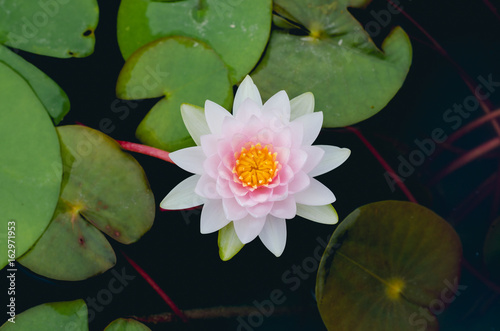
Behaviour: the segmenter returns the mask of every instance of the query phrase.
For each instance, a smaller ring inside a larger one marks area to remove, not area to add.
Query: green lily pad
[[[163,97],[146,116],[140,124],[135,135],[144,143],[165,150],[171,151],[195,145],[182,121],[180,107],[182,103],[188,103],[202,107],[207,99],[217,103],[228,109],[232,102],[233,92],[227,69],[216,53],[206,45],[201,42],[185,37],[167,37],[153,42],[135,52],[126,62],[119,75],[116,90],[119,98],[128,100]]]
[[[335,230],[321,260],[317,277],[316,294],[319,311],[328,330],[438,330],[437,320],[434,315],[440,314],[460,294],[461,288],[458,284],[462,247],[459,237],[450,225],[440,217],[426,208],[414,203],[394,201],[384,201],[366,205],[353,211]]]
[[[52,117],[55,124],[58,124],[68,112],[70,108],[70,103],[66,94],[55,82],[36,67],[11,51],[6,47],[0,45],[0,60],[12,68],[26,80],[45,107],[50,116]]]
[[[104,331],[149,331],[152,330],[143,324],[133,319],[127,319],[121,318],[114,321],[107,326]]]
[[[271,26],[272,0],[245,0],[231,1],[209,0],[162,1],[146,0],[122,0],[118,15],[118,41],[123,57],[127,60],[133,52],[142,46],[161,37],[180,35],[200,40],[211,46],[228,66],[233,84],[241,81],[248,72],[254,67],[261,56],[268,40]]]
[[[121,243],[129,244],[138,240],[152,225],[155,213],[154,198],[143,170],[134,158],[123,152],[115,141],[98,131],[83,126],[58,126],[64,169],[62,191],[53,221],[33,248],[18,261],[25,266],[46,277],[63,280],[82,280],[107,270],[115,264],[116,258],[111,246],[102,232]]]
[[[411,63],[411,45],[408,37],[404,31],[398,27],[392,30],[382,44],[382,52],[377,48],[361,25],[347,12],[347,6],[362,5],[367,1],[340,0],[336,1],[318,0],[276,0],[275,5],[276,12],[295,24],[295,28],[300,25],[307,36],[290,34],[293,30],[276,30],[272,33],[268,47],[262,60],[252,75],[253,80],[262,92],[263,99],[267,99],[279,90],[286,90],[293,97],[309,90],[315,95],[316,109],[324,112],[324,127],[342,127],[362,121],[374,115],[387,104],[403,84]]]
[[[96,0],[81,0],[77,1],[59,0],[50,1],[28,0],[20,1],[1,1],[0,6],[0,42],[12,47],[38,54],[61,58],[76,57],[84,57],[93,53],[95,41],[94,32],[97,26],[99,13],[98,5]]]
[[[494,279],[495,281],[500,282],[500,218],[497,218],[491,225],[489,229],[485,240],[484,247],[484,262],[488,269],[490,273],[490,277]]]
[[[31,308],[17,315],[14,320],[14,323],[8,321],[0,327],[0,331],[21,330],[53,331],[55,330],[69,330],[88,331],[88,326],[87,307],[84,300],[79,299],[74,301],[49,303],[39,305]]]
[[[57,204],[62,177],[60,148],[58,138],[54,127],[43,105],[25,80],[7,65],[0,61],[0,149],[1,153],[0,172],[0,247],[4,247],[4,254],[0,254],[0,268],[4,267],[10,259],[21,256],[33,245],[49,224]],[[15,251],[7,251],[8,239],[15,247]]]

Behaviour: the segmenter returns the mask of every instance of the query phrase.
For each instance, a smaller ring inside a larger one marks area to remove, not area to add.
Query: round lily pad
[[[121,243],[128,244],[136,241],[151,228],[155,213],[154,198],[143,170],[134,158],[122,151],[116,142],[101,132],[83,126],[58,126],[64,169],[62,191],[54,218],[46,231],[32,249],[18,261],[35,272],[47,277],[64,280],[81,280],[106,271],[115,264],[116,258],[111,246],[102,232]]]
[[[216,53],[208,46],[201,42],[185,37],[167,37],[153,42],[136,51],[126,62],[119,75],[116,89],[118,98],[129,100],[163,97],[146,116],[137,128],[136,135],[143,143],[162,149],[171,151],[190,146],[195,144],[183,123],[180,109],[181,103],[188,103],[202,107],[207,99],[217,103],[228,109],[232,102],[233,92],[227,69]]]
[[[459,283],[459,274],[462,249],[459,237],[450,225],[440,217],[426,208],[414,203],[394,201],[383,201],[366,205],[355,210],[335,230],[321,260],[317,277],[316,294],[319,311],[325,324],[329,330],[414,330],[438,330],[436,315],[442,313],[446,306],[462,293]]]
[[[488,231],[484,244],[484,262],[487,267],[491,277],[500,283],[500,218],[497,218],[491,225]]]
[[[73,1],[63,0],[52,1],[24,0],[22,1],[3,1],[0,5],[0,42],[12,47],[38,54],[61,58],[76,57],[84,57],[92,54],[95,42],[94,33],[98,22],[99,10],[96,0],[85,0]]]
[[[363,4],[347,0],[330,1],[322,0],[277,0],[275,4],[276,13],[294,23],[294,29],[274,30],[264,57],[252,75],[254,81],[261,91],[264,99],[268,98],[278,91],[284,89],[291,97],[309,91],[315,95],[316,108],[324,113],[324,127],[341,127],[353,124],[371,117],[383,108],[392,98],[403,84],[411,63],[411,45],[408,37],[404,31],[398,27],[392,30],[382,44],[382,51],[378,49],[361,25],[349,13],[347,6]],[[302,27],[302,34],[292,34],[298,27]]]
[[[73,330],[84,331],[88,330],[88,313],[86,304],[84,300],[79,299],[74,301],[49,303],[39,305],[31,308],[17,315],[14,320],[14,323],[8,321],[0,327],[0,331],[21,330],[55,331],[56,330]]]
[[[43,105],[25,80],[7,65],[0,61],[0,148],[1,152],[0,173],[0,247],[4,247],[4,253],[0,255],[0,268],[4,267],[10,259],[21,256],[30,248],[45,230],[51,219],[58,200],[62,178],[60,149],[59,142],[55,129]],[[8,252],[6,247],[10,242],[12,250]]]
[[[36,67],[4,46],[0,45],[0,61],[2,61],[13,69],[26,80],[45,107],[50,116],[52,117],[55,124],[58,124],[68,112],[70,108],[70,103],[66,94],[55,82]]]
[[[114,321],[107,326],[104,331],[149,331],[152,330],[143,324],[133,319],[127,319],[121,318]]]
[[[231,1],[209,0],[159,1],[149,0],[122,0],[118,15],[118,41],[123,57],[127,60],[133,52],[142,46],[161,37],[180,35],[203,41],[214,49],[230,69],[230,75],[233,83],[239,82],[254,67],[261,56],[268,40],[271,26],[272,0],[243,0]]]

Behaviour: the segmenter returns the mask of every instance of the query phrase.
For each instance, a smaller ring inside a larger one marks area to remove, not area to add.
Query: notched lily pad
[[[55,331],[56,330],[74,330],[83,331],[88,330],[88,312],[86,304],[84,300],[79,299],[74,301],[49,303],[39,305],[31,308],[17,315],[14,319],[15,323],[7,322],[0,327],[0,331],[21,330]]]
[[[114,265],[116,260],[114,252],[102,232],[121,243],[129,244],[138,240],[152,226],[155,212],[154,198],[143,170],[134,158],[123,152],[115,141],[98,131],[83,126],[58,126],[64,169],[64,176],[61,195],[54,218],[46,231],[32,249],[18,261],[38,274],[51,278],[65,280],[81,280],[106,271]]]
[[[216,53],[208,46],[198,41],[183,37],[167,37],[153,42],[136,51],[126,62],[118,78],[116,91],[119,98],[129,100],[163,97],[146,116],[140,124],[135,135],[144,143],[165,150],[171,151],[195,145],[182,121],[180,107],[182,103],[188,103],[199,106],[204,106],[205,101],[209,99],[228,109],[232,102],[233,93],[227,69]]]
[[[459,274],[462,249],[459,237],[450,225],[440,217],[426,208],[414,203],[394,201],[384,201],[366,205],[355,210],[340,224],[333,234],[321,260],[317,278],[316,293],[319,311],[328,330],[437,330],[438,326],[434,314],[439,314],[460,295]]]
[[[382,51],[377,48],[361,25],[347,11],[347,6],[363,6],[367,1],[356,1],[340,0],[336,1],[316,0],[276,0],[275,11],[286,24],[280,24],[285,29],[273,31],[264,57],[252,75],[253,80],[262,92],[263,99],[268,98],[278,91],[284,89],[293,97],[307,91],[315,93],[316,109],[324,112],[324,127],[342,127],[362,121],[374,115],[387,104],[403,84],[411,63],[411,45],[408,37],[404,31],[398,27],[392,30],[382,44]],[[296,29],[303,30],[298,34],[293,34]]]
[[[121,318],[114,321],[107,326],[104,331],[149,331],[152,330],[143,324],[133,319],[127,319]]]
[[[27,82],[10,67],[0,60],[0,149],[1,153],[0,172],[0,245],[4,250],[0,257],[0,268],[4,267],[10,259],[21,256],[34,244],[49,224],[57,204],[62,179],[61,160],[59,141],[54,127],[44,107]],[[8,239],[15,248],[7,251]]]
[[[93,53],[95,41],[94,32],[97,26],[99,13],[98,5],[96,0],[60,1],[21,0],[23,1],[1,1],[0,6],[0,42],[12,47],[20,49],[37,54],[61,58],[76,57],[84,57]]]
[[[134,51],[150,42],[162,37],[180,35],[200,40],[211,46],[222,59],[230,69],[230,75],[233,83],[239,82],[257,63],[268,41],[271,25],[272,0],[243,0],[231,1],[209,0],[162,1],[144,0],[122,0],[118,15],[118,41],[123,57],[127,60]]]
[[[50,116],[52,117],[55,124],[58,124],[68,112],[70,108],[70,103],[66,94],[55,82],[36,67],[4,46],[0,45],[0,60],[9,66],[26,80],[45,107]]]

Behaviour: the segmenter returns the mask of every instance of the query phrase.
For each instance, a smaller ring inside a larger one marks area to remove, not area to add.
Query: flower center
[[[262,147],[260,143],[253,145],[248,149],[243,146],[240,153],[235,153],[235,165],[232,171],[236,176],[240,183],[245,187],[250,186],[254,189],[261,186],[266,186],[271,183],[277,173],[282,167],[276,159],[277,153],[272,153],[272,145],[267,145],[263,147]]]

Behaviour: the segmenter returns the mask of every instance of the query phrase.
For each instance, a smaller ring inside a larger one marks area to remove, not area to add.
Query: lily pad
[[[26,80],[45,107],[50,116],[52,117],[55,124],[58,124],[68,112],[70,108],[70,103],[66,94],[55,82],[36,67],[4,46],[0,45],[0,61],[2,61],[13,69]]]
[[[263,52],[269,37],[271,26],[272,0],[239,0],[235,1],[203,0],[160,1],[148,0],[122,0],[118,15],[118,41],[123,57],[127,60],[134,51],[150,42],[162,37],[179,35],[193,38],[204,42],[213,48],[230,69],[230,75],[233,83],[239,82],[257,63]]]
[[[152,330],[143,324],[133,319],[127,319],[121,318],[114,321],[107,326],[104,331],[149,331]]]
[[[56,330],[73,330],[84,331],[88,330],[88,313],[86,304],[84,300],[79,299],[74,301],[49,303],[39,305],[31,308],[17,315],[14,319],[15,323],[7,322],[0,327],[0,331],[21,330],[55,331]]]
[[[353,124],[371,117],[383,108],[392,98],[403,84],[411,63],[412,52],[409,38],[401,28],[397,27],[387,36],[382,45],[382,51],[378,49],[362,26],[348,13],[347,6],[363,5],[367,1],[358,1],[340,0],[336,1],[318,0],[275,0],[275,11],[294,25],[294,29],[276,30],[272,33],[268,47],[262,60],[252,75],[253,80],[262,92],[263,99],[268,98],[278,91],[284,89],[292,97],[309,90],[315,95],[316,109],[324,112],[324,127],[341,127]],[[300,34],[292,34],[298,27],[303,30]]]
[[[484,247],[484,261],[490,273],[490,276],[498,282],[500,282],[500,218],[497,218],[491,225],[489,229],[485,240]]]
[[[83,0],[75,1],[61,0],[53,1],[24,0],[20,1],[1,1],[0,6],[0,42],[12,47],[20,49],[37,54],[61,58],[76,57],[84,57],[93,53],[95,41],[94,34],[98,22],[99,10],[96,0]]]
[[[33,248],[18,261],[35,272],[47,277],[63,280],[82,280],[107,270],[115,264],[116,258],[111,246],[102,232],[121,243],[129,244],[138,240],[152,225],[155,213],[154,198],[143,170],[134,158],[123,152],[115,141],[98,131],[83,126],[58,126],[64,169],[62,191],[53,221]]]
[[[460,294],[461,288],[458,282],[462,249],[459,237],[450,225],[440,217],[426,208],[414,203],[394,201],[384,201],[366,205],[355,210],[335,230],[321,260],[317,277],[316,294],[319,311],[328,330],[438,330],[437,320],[434,315],[440,314]]]
[[[18,257],[25,253],[42,234],[50,222],[58,201],[62,177],[60,148],[58,138],[54,127],[43,105],[25,80],[7,65],[0,61],[0,149],[1,153],[0,172],[0,247],[5,247],[4,254],[0,254],[0,268],[4,267],[10,258]],[[15,247],[13,251],[6,252],[9,238]]]
[[[216,53],[208,46],[201,42],[185,37],[167,37],[153,42],[135,52],[126,62],[119,75],[116,89],[118,98],[129,100],[163,97],[146,116],[140,124],[135,135],[144,143],[165,150],[171,151],[190,146],[195,144],[183,123],[180,109],[181,103],[188,103],[199,106],[204,106],[205,101],[209,99],[227,108],[231,105],[233,96],[232,85],[229,79],[227,69]]]

